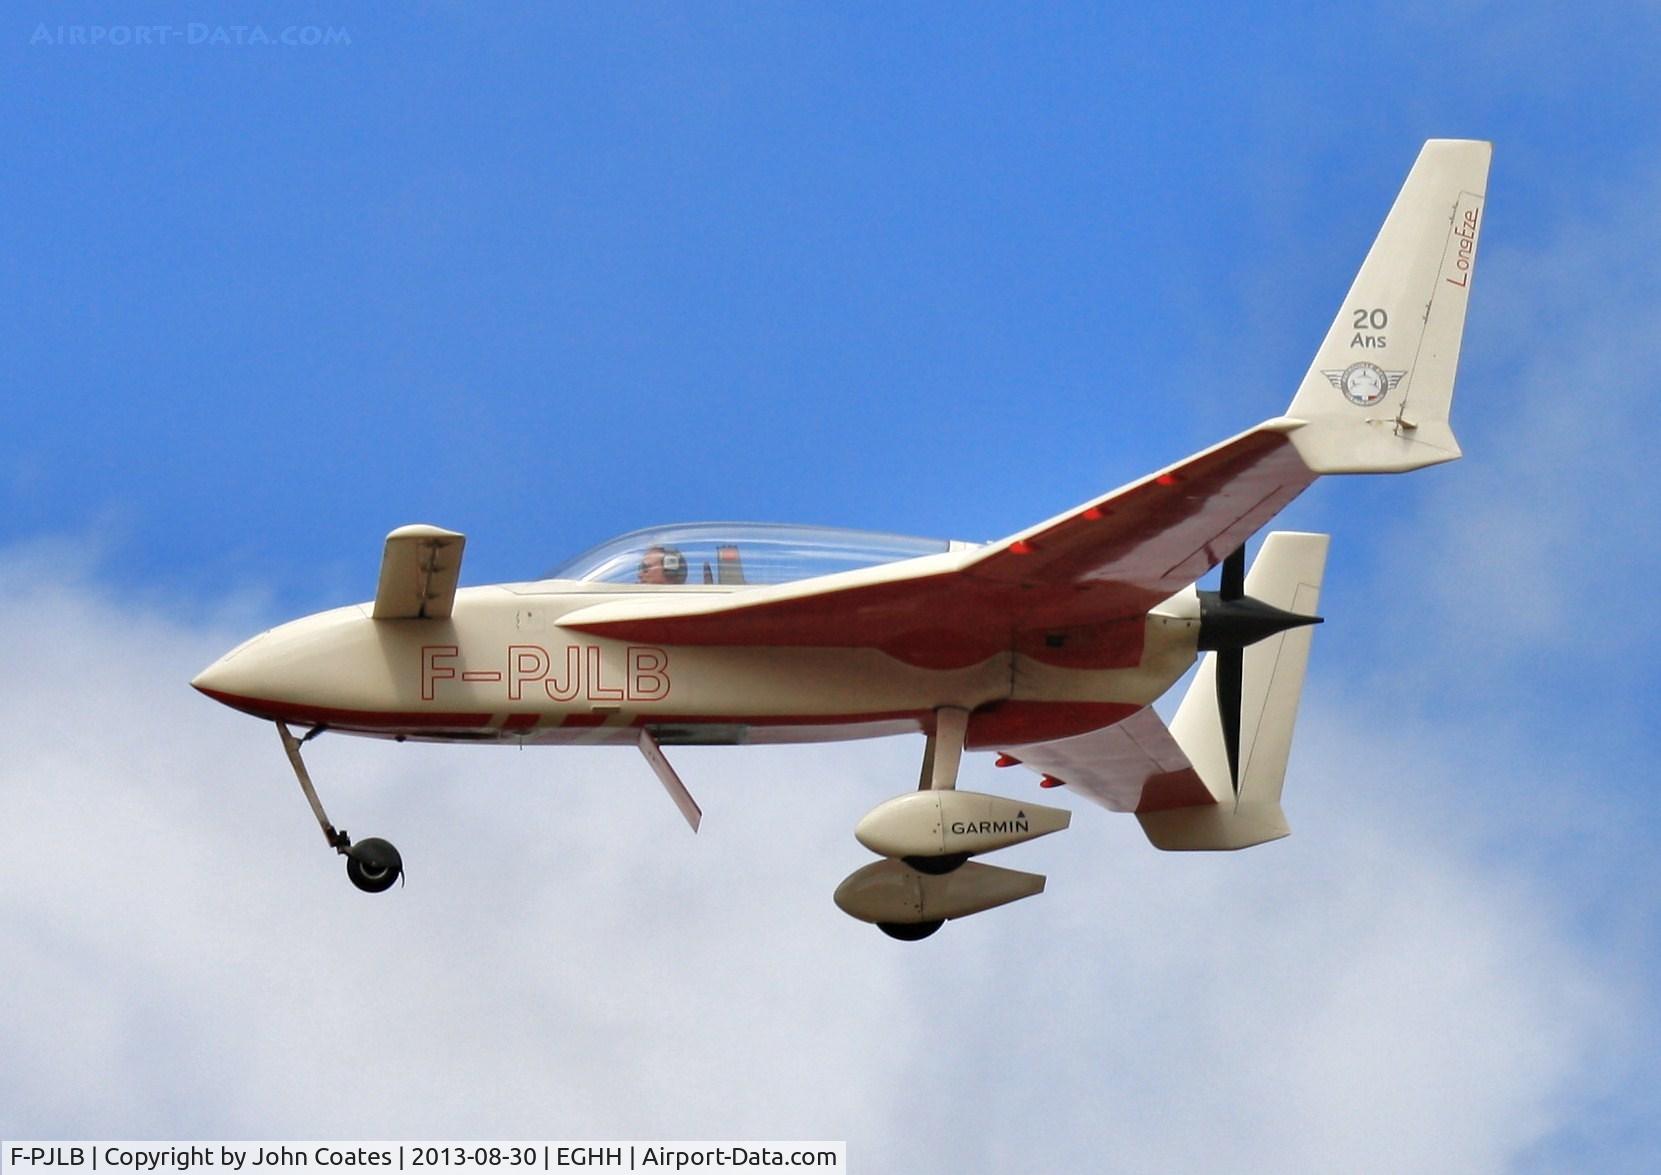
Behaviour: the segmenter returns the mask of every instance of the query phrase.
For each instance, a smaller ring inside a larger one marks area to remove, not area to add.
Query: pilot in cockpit
[[[685,584],[687,576],[687,564],[684,556],[677,548],[653,545],[644,552],[638,567],[637,581],[642,584]]]

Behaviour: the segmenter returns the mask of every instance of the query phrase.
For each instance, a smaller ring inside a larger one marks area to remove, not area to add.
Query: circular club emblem
[[[1340,389],[1347,400],[1356,405],[1365,407],[1377,404],[1384,398],[1390,387],[1391,381],[1383,370],[1372,362],[1360,361],[1352,364],[1344,370],[1338,381]]]

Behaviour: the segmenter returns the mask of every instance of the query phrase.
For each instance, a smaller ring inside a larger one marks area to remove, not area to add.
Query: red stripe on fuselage
[[[457,731],[459,737],[474,739],[493,722],[491,713],[353,710],[248,697],[196,686],[205,696],[256,717],[374,734],[417,733],[441,739],[446,731]],[[1017,745],[1066,737],[1112,725],[1140,708],[1134,705],[1114,703],[1005,701],[972,713],[965,744],[972,749]],[[643,726],[840,727],[911,723],[923,731],[933,712],[925,710],[797,715],[631,713],[625,726],[635,728]],[[564,714],[558,728],[592,728],[605,725],[615,715],[590,713]],[[500,732],[517,733],[537,727],[545,716],[524,712],[507,715]]]

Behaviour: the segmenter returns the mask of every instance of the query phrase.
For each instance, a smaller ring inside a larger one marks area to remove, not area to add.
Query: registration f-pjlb
[[[1245,542],[1320,475],[1409,471],[1460,457],[1448,417],[1483,216],[1489,144],[1432,140],[1423,149],[1285,414],[997,542],[967,543],[808,527],[702,524],[642,530],[598,547],[546,580],[459,589],[464,536],[432,525],[401,526],[387,537],[374,601],[303,618],[252,638],[194,679],[203,694],[273,723],[326,838],[359,888],[378,893],[401,876],[402,858],[384,839],[353,840],[329,822],[302,761],[302,744],[326,730],[396,739],[637,746],[695,830],[701,813],[663,752],[677,745],[810,742],[916,733],[926,735],[919,788],[875,807],[855,833],[880,859],[852,873],[835,894],[841,908],[899,938],[924,938],[944,922],[1040,892],[1045,878],[971,859],[1068,826],[1070,812],[1039,803],[955,789],[962,753],[982,749],[1114,811],[1132,812],[1159,849],[1233,851],[1287,835],[1281,792],[1326,558],[1326,535],[1269,533],[1247,572]],[[1169,727],[1150,706],[1199,659],[1201,664]],[[1198,591],[1196,581],[1221,563],[1219,589]]]

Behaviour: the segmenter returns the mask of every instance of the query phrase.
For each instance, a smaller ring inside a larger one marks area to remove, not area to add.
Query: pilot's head
[[[686,581],[687,567],[685,559],[680,551],[672,547],[653,545],[644,552],[638,568],[638,582],[645,584],[681,584]]]

